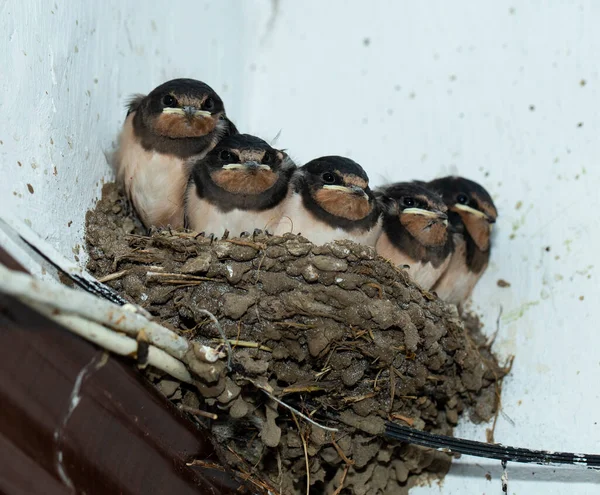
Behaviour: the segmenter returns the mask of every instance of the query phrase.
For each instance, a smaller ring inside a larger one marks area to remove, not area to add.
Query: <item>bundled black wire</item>
[[[100,282],[86,272],[82,272],[82,275],[68,271],[67,269],[37,246],[30,242],[22,236],[18,237],[32,249],[32,250],[49,263],[56,269],[86,291],[97,296],[105,299],[115,304],[122,306],[128,304],[128,301],[110,287]]]
[[[434,434],[387,422],[385,433],[387,437],[412,444],[431,448],[450,453],[457,453],[479,457],[500,460],[504,462],[533,463],[543,465],[567,465],[584,467],[590,469],[600,469],[600,455],[590,454],[582,454],[534,450],[506,446],[499,444],[490,444],[482,442],[461,439]]]

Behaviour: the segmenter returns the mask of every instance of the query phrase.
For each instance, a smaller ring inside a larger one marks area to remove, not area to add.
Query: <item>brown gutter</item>
[[[220,464],[207,435],[153,388],[127,361],[111,356],[107,358],[102,350],[69,332],[10,297],[0,294],[0,493],[8,495],[46,495],[78,493],[95,494],[216,494],[251,493],[229,473],[186,465],[194,459]],[[20,266],[0,248],[0,262],[14,269]]]

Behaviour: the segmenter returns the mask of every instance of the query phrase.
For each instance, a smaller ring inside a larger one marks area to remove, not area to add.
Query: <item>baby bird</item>
[[[497,217],[497,211],[492,199],[487,191],[480,185],[470,180],[459,177],[450,176],[434,180],[428,183],[428,187],[440,193],[449,209],[449,219],[453,232],[454,252],[447,270],[434,287],[435,291],[442,300],[458,305],[464,303],[470,295],[474,287],[488,266],[491,245],[490,241],[492,226]]]
[[[409,265],[408,272],[414,282],[426,290],[430,290],[446,269],[450,261],[453,248],[452,239],[448,232],[448,223],[447,208],[441,197],[419,184],[412,182],[392,184],[378,189],[376,193],[383,203],[383,231],[375,247],[380,255],[388,259],[398,266]]]
[[[374,246],[381,229],[380,210],[373,193],[368,185],[369,179],[362,167],[350,159],[338,156],[326,156],[311,161],[298,169],[292,178],[289,196],[286,200],[282,219],[276,232],[279,236],[287,232],[299,233],[315,244],[319,245],[340,239],[346,239],[369,246]]]
[[[185,208],[186,226],[194,231],[221,236],[227,231],[236,236],[248,231],[269,229],[274,230],[281,217],[283,202],[286,197],[291,176],[296,167],[292,161],[284,152],[274,149],[260,138],[245,134],[237,134],[225,138],[204,158],[193,163],[191,177],[187,187]]]
[[[215,146],[222,137],[229,134],[237,134],[237,129],[227,118],[222,100],[208,84],[192,79],[175,79],[160,85],[146,96],[138,95],[129,104],[128,111],[115,156],[115,164],[117,178],[124,188],[126,194],[144,225],[161,227],[170,226],[174,228],[183,227],[183,211],[184,195],[189,176],[186,160],[192,157],[202,157]]]

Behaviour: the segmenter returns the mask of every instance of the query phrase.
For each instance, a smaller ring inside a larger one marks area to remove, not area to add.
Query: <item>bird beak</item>
[[[419,208],[411,207],[412,208],[407,208],[401,211],[404,214],[410,214],[419,215],[423,216],[442,221],[446,226],[448,223],[448,218],[447,214],[441,211],[437,210],[427,210]]]
[[[190,117],[210,117],[211,113],[207,111],[201,110],[196,109],[196,107],[190,106],[186,106],[182,108],[176,108],[166,107],[163,109],[163,113],[170,114],[176,114],[185,116]]]
[[[486,220],[491,224],[495,223],[496,220],[485,213],[469,206],[458,203],[453,206],[457,209],[473,215],[476,217],[482,218]]]
[[[259,162],[253,161],[246,161],[243,165],[248,169],[252,171],[261,170],[271,170],[270,166],[258,163]]]
[[[427,210],[419,208],[413,207],[402,210],[402,214],[407,214],[418,215],[426,217],[431,219],[429,226],[430,226],[437,222],[442,223],[446,228],[448,225],[448,218],[447,214],[441,211],[437,210]]]
[[[247,161],[247,162],[236,164],[227,164],[221,167],[222,169],[229,170],[240,170],[238,169],[245,170],[253,171],[262,170],[266,170],[270,171],[271,167],[267,165],[261,164],[255,161]]]
[[[368,196],[364,190],[364,189],[358,186],[357,186],[354,185],[349,188],[355,195],[362,196],[366,198],[368,198]]]
[[[325,189],[336,190],[355,195],[364,196],[362,197],[368,198],[368,196],[363,189],[359,187],[354,185],[349,187],[337,185],[326,184],[322,186]]]

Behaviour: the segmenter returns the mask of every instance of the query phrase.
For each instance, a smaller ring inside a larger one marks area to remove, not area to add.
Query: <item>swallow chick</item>
[[[174,228],[183,227],[185,189],[189,178],[189,169],[186,161],[192,157],[202,157],[213,148],[224,135],[237,134],[237,129],[226,116],[223,102],[213,89],[203,82],[191,79],[175,79],[160,85],[146,96],[138,95],[130,102],[126,119],[119,140],[118,148],[115,154],[115,164],[117,178],[124,188],[126,194],[144,225],[161,227],[170,226]]]
[[[347,158],[339,156],[326,156],[311,161],[298,169],[292,178],[289,196],[286,200],[282,219],[276,232],[280,235],[287,232],[300,233],[312,242],[318,245],[341,239],[347,239],[365,245],[374,246],[381,229],[380,208],[368,184],[369,180],[367,174],[359,164]]]
[[[460,177],[450,176],[434,180],[428,183],[428,187],[440,194],[449,210],[449,219],[453,234],[454,253],[447,270],[436,284],[434,290],[442,300],[458,305],[465,302],[487,267],[490,255],[492,224],[497,220],[497,210],[489,193],[480,185],[470,180]]]
[[[296,167],[292,160],[282,151],[273,148],[260,138],[245,134],[227,136],[204,158],[193,163],[191,175],[186,194],[186,227],[195,231],[221,236],[227,231],[235,236],[258,229],[273,231],[281,218],[282,208],[292,174]]]
[[[378,253],[400,267],[408,265],[408,272],[414,282],[426,290],[430,290],[442,275],[450,262],[453,248],[452,239],[448,231],[448,210],[441,197],[419,184],[412,182],[394,183],[375,191],[383,204],[383,231],[376,244]]]

